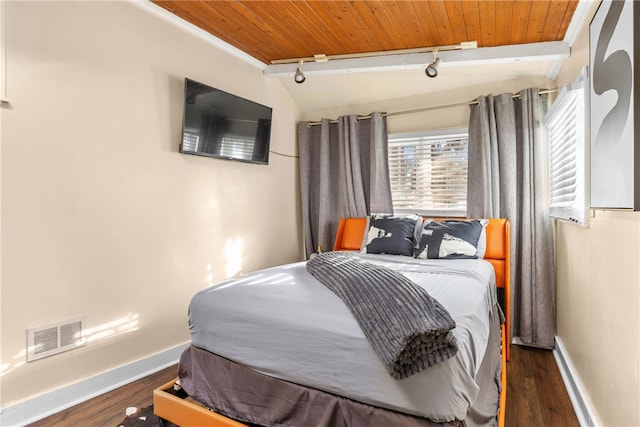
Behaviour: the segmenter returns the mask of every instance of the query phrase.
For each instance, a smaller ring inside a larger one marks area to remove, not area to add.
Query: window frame
[[[589,94],[588,70],[586,66],[572,83],[563,87],[545,117],[544,124],[548,131],[549,155],[549,189],[548,212],[549,216],[555,219],[583,226],[588,226],[589,194],[589,184],[588,180],[589,162]],[[570,112],[579,116],[571,125],[576,131],[575,143],[559,140],[556,144],[574,144],[562,151],[566,153],[571,148],[575,154],[575,174],[561,182],[554,180],[554,176],[560,175],[563,168],[571,167],[565,162],[559,162],[554,158],[555,142],[552,137],[549,127],[551,121],[567,120],[566,116],[556,117],[566,109],[568,103],[574,102],[577,97],[575,109]],[[570,202],[559,200],[554,200],[554,191],[558,190],[557,185],[565,184],[560,188],[561,196],[575,197]],[[575,179],[575,191],[568,190],[569,185],[565,183],[571,179]],[[582,104],[579,103],[582,97]],[[557,166],[558,170],[553,168]]]
[[[467,150],[466,154],[467,166],[467,181],[465,184],[465,209],[442,209],[434,208],[430,209],[400,208],[396,207],[395,202],[393,207],[395,213],[402,214],[416,214],[429,217],[454,217],[465,218],[467,210],[466,203],[466,190],[468,183],[468,127],[458,127],[438,130],[430,130],[402,133],[393,133],[388,135],[389,150],[394,139],[418,138],[441,139],[457,139],[464,138],[467,142]],[[389,164],[390,174],[390,179],[392,179],[391,173],[392,169]],[[395,200],[392,189],[392,201]]]

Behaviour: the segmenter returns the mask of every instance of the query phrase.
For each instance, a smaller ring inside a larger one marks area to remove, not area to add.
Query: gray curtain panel
[[[510,94],[478,97],[478,105],[471,105],[469,128],[469,153],[467,215],[474,218],[501,217],[509,219],[511,224],[512,294],[512,332],[525,344],[553,349],[556,324],[555,301],[555,273],[552,224],[548,214],[548,151],[547,134],[543,124],[547,103],[547,96],[539,94],[537,89],[525,89],[515,98]]]
[[[325,250],[332,250],[338,223],[341,217],[363,217],[373,212],[393,213],[389,176],[387,143],[388,139],[386,118],[380,113],[371,113],[371,119],[359,119],[356,115],[342,116],[336,121],[322,119],[321,124],[312,126],[307,122],[298,122],[298,137],[300,161],[300,175],[301,195],[305,249],[308,258],[320,245]]]

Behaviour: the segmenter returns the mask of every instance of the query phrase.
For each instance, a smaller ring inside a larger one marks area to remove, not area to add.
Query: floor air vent
[[[86,345],[86,340],[83,334],[86,317],[82,317],[76,318],[40,327],[30,328],[27,331],[28,338],[27,361],[29,362],[56,354]]]

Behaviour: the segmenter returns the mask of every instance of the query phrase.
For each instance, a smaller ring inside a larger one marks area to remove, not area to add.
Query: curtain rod
[[[400,115],[417,113],[424,112],[432,110],[450,108],[468,105],[474,105],[478,103],[478,98],[470,101],[431,107],[401,111],[389,113],[382,113],[382,116],[390,117]],[[551,88],[549,89],[543,89],[538,92],[539,95],[553,93],[557,92],[557,88]],[[371,115],[366,115],[362,116],[358,116],[356,120],[362,120],[371,119]],[[322,124],[321,120],[316,122],[308,122],[307,126],[314,126]],[[328,121],[331,123],[338,123],[338,119],[333,119]],[[511,98],[520,98],[520,94],[514,94]]]

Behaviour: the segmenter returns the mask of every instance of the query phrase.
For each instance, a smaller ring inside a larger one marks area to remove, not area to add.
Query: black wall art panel
[[[628,209],[640,210],[640,128],[638,128],[640,108],[639,99],[640,91],[636,90],[635,85],[638,81],[638,68],[634,65],[640,43],[639,39],[640,29],[640,4],[633,1],[616,1],[602,1],[590,25],[590,58],[591,82],[590,95],[591,125],[591,208]]]

